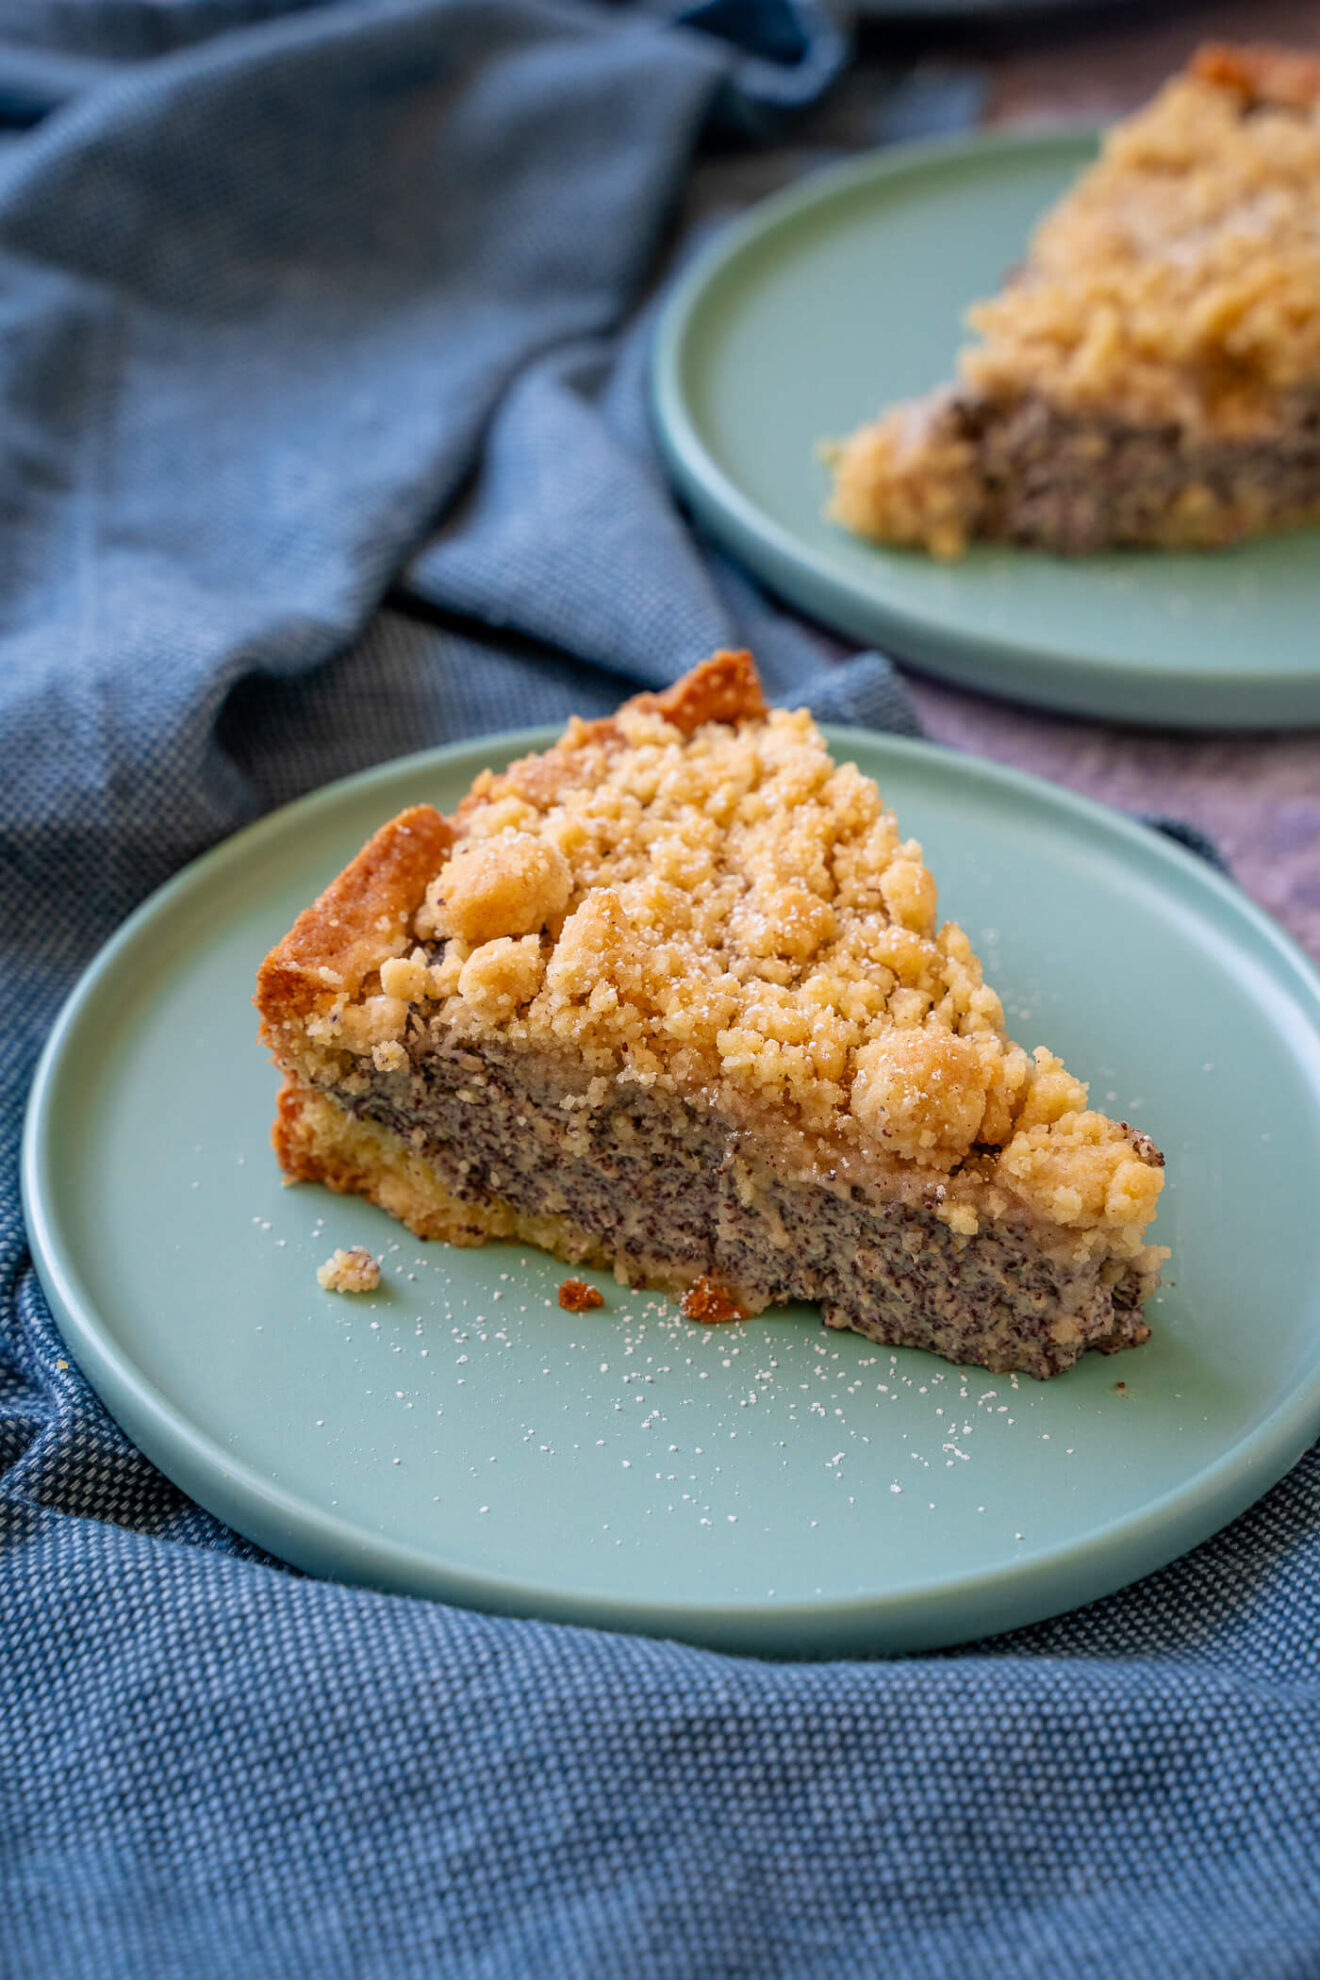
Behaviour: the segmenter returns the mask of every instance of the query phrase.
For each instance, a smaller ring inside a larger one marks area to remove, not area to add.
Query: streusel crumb
[[[324,1289],[340,1293],[356,1294],[376,1291],[381,1281],[381,1269],[379,1261],[364,1247],[355,1246],[347,1248],[338,1248],[317,1270],[317,1281]]]

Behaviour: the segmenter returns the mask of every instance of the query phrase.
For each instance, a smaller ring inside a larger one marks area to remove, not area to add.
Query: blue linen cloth
[[[660,685],[718,642],[749,638],[773,687],[837,718],[911,728],[903,691],[878,655],[840,661],[689,535],[657,476],[641,392],[650,295],[694,168],[714,202],[739,145],[785,146],[788,114],[820,95],[847,55],[831,16],[807,5],[604,8],[530,1],[37,0],[0,11],[0,764],[0,1123],[0,1975],[282,1980],[284,1976],[617,1976],[1298,1976],[1320,1972],[1319,1477],[1313,1457],[1225,1535],[1127,1593],[1055,1623],[940,1658],[778,1666],[323,1585],[282,1569],[187,1501],[122,1437],[65,1355],[26,1254],[14,1173],[30,1069],[61,995],[124,912],[185,859],[274,803],[374,759],[481,730],[607,709],[636,684]],[[927,76],[879,105],[888,128],[939,125],[950,102]]]

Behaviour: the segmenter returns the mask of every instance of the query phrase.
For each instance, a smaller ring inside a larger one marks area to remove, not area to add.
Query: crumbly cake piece
[[[569,1277],[560,1284],[558,1292],[558,1304],[565,1311],[579,1313],[603,1307],[604,1297],[599,1290],[583,1280]]]
[[[381,1281],[380,1262],[364,1246],[338,1247],[317,1270],[317,1280],[323,1289],[340,1293],[357,1294],[377,1290]]]
[[[1005,540],[1076,554],[1111,546],[1214,546],[1320,519],[1320,59],[1273,48],[1205,47],[1147,108],[1108,133],[1099,160],[1037,228],[1026,264],[996,297],[968,313],[981,342],[961,352],[956,385],[898,406],[830,451],[835,479],[830,515],[862,536],[956,558],[972,538]]]
[[[827,1323],[998,1369],[1052,1375],[1093,1346],[1112,1351],[1148,1337],[1141,1310],[1164,1255],[1144,1242],[1162,1183],[1162,1158],[1149,1138],[1086,1107],[1086,1090],[1046,1048],[1030,1054],[1006,1036],[1001,1005],[961,928],[937,923],[935,886],[922,857],[855,764],[836,765],[808,713],[766,709],[750,655],[722,652],[662,695],[638,695],[608,721],[572,721],[553,748],[479,777],[451,820],[420,804],[387,823],[264,961],[257,986],[263,1034],[286,1076],[273,1141],[288,1174],[368,1196],[424,1237],[471,1245],[503,1236],[537,1244],[570,1261],[614,1266],[617,1277],[753,1312],[785,1299],[819,1300]]]

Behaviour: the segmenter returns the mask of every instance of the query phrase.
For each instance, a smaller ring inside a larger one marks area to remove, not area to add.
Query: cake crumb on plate
[[[726,1290],[703,1274],[683,1296],[680,1309],[685,1317],[708,1325],[750,1318],[748,1309],[739,1305]]]
[[[317,1270],[318,1283],[326,1290],[342,1293],[360,1293],[374,1291],[381,1282],[381,1269],[379,1261],[363,1246],[353,1246],[347,1248],[339,1247]]]
[[[558,1305],[568,1312],[580,1312],[601,1307],[605,1304],[603,1293],[585,1281],[575,1278],[569,1278],[561,1283],[558,1293]]]

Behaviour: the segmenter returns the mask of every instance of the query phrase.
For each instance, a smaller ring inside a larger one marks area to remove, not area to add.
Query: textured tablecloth
[[[269,1561],[183,1498],[126,1441],[69,1364],[26,1255],[14,1171],[33,1059],[64,991],[125,911],[184,860],[274,803],[377,758],[487,729],[607,709],[634,684],[661,685],[719,641],[749,639],[773,689],[847,721],[910,727],[908,704],[882,658],[834,659],[689,535],[658,478],[643,406],[644,344],[683,189],[726,186],[749,147],[777,147],[847,56],[838,26],[812,6],[570,7],[529,0],[395,0],[314,7],[231,0],[37,0],[0,9],[0,985],[5,1047],[0,1065],[0,1972],[7,1976],[459,1976],[1082,1975],[1295,1976],[1320,1972],[1320,1684],[1316,1672],[1319,1477],[1310,1457],[1260,1507],[1183,1563],[1088,1611],[983,1647],[913,1660],[776,1666],[318,1584]],[[956,121],[971,99],[924,80],[877,99],[875,135]]]

